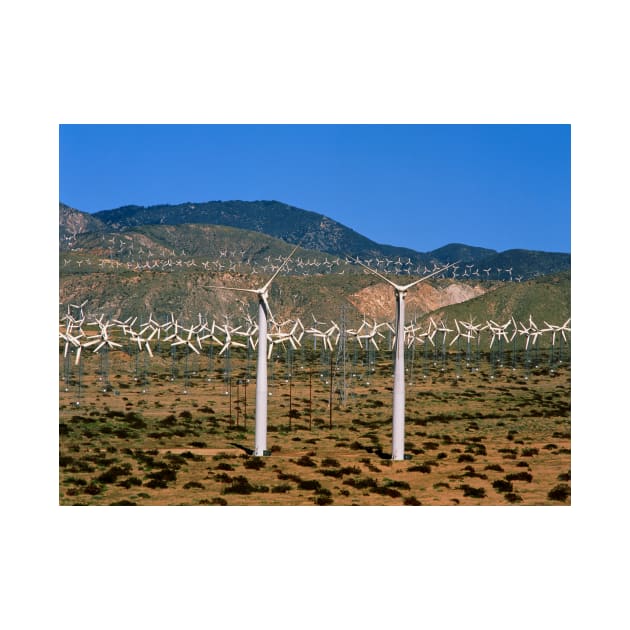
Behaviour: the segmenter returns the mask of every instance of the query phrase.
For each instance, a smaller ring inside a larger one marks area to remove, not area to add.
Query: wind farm
[[[411,256],[336,256],[257,236],[258,251],[248,236],[235,229],[228,239],[197,253],[187,225],[161,244],[125,233],[114,241],[91,232],[65,237],[60,257],[59,355],[60,359],[60,505],[565,505],[570,503],[570,386],[571,352],[570,277],[568,269],[549,274],[514,263],[495,268],[464,260],[415,259]],[[154,258],[150,263],[131,262],[141,243]]]

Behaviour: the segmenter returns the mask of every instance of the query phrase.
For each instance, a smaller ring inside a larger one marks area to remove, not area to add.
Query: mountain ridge
[[[484,260],[495,257],[496,266],[513,264],[514,255],[529,256],[534,251],[539,262],[542,254],[546,259],[540,272],[551,273],[570,268],[570,254],[559,252],[539,252],[535,250],[513,249],[507,257],[497,250],[458,243],[452,243],[428,252],[421,252],[408,248],[376,243],[352,229],[322,214],[299,208],[277,201],[233,201],[188,202],[181,204],[162,204],[150,206],[129,205],[109,210],[104,210],[89,214],[76,209],[75,211],[87,216],[85,223],[94,220],[91,224],[110,231],[123,231],[133,227],[153,225],[214,224],[260,232],[293,244],[300,243],[302,247],[335,255],[356,256],[365,259],[380,257],[407,259],[417,265],[442,264],[459,260],[463,263],[481,264]],[[65,204],[60,203],[60,232],[61,228],[61,208],[71,208]]]

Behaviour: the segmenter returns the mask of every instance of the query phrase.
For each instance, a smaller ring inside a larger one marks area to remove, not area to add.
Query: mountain
[[[468,322],[471,318],[478,323],[490,319],[503,324],[513,316],[518,321],[527,322],[530,314],[540,327],[544,326],[543,320],[557,324],[561,324],[571,316],[571,279],[570,270],[555,274],[540,276],[521,282],[504,282],[495,284],[495,289],[474,297],[468,301],[437,308],[431,313],[434,318],[442,318],[449,322],[457,319]]]
[[[489,256],[495,255],[499,252],[495,250],[470,246],[462,244],[453,243],[429,252],[430,256],[441,262],[463,261],[467,263],[476,262],[483,260]]]
[[[359,257],[364,260],[375,259],[388,259],[392,262],[401,261],[418,266],[428,266],[456,261],[481,268],[510,269],[513,276],[528,277],[570,269],[570,254],[515,250],[504,252],[462,244],[450,244],[429,252],[419,252],[411,249],[376,243],[353,230],[321,214],[298,208],[276,201],[237,201],[214,201],[173,205],[137,206],[126,206],[89,215],[60,204],[60,235],[67,239],[69,234],[82,234],[88,231],[117,233],[140,229],[147,231],[150,226],[219,225],[261,233],[294,244],[300,243],[303,248],[339,256]],[[195,249],[201,253],[193,238],[189,245],[189,250]],[[505,273],[503,278],[495,271],[496,279],[510,279]],[[462,266],[460,273],[466,273]],[[213,255],[209,250],[205,255]]]
[[[394,318],[391,288],[351,260],[358,256],[380,272],[414,280],[434,265],[460,259],[459,267],[450,271],[447,279],[434,278],[411,291],[406,299],[409,318],[432,312],[444,313],[459,303],[466,313],[473,305],[481,319],[484,312],[500,320],[509,310],[544,312],[554,321],[570,316],[570,255],[514,249],[503,252],[454,243],[426,253],[378,244],[324,216],[276,202],[247,202],[235,201],[148,207],[128,206],[92,215],[60,203],[59,226],[60,268],[60,303],[79,303],[89,298],[88,309],[94,317],[103,312],[112,317],[153,312],[163,314],[173,312],[183,318],[195,318],[198,312],[226,315],[233,313],[255,313],[255,305],[242,296],[209,289],[209,285],[248,287],[270,277],[293,248],[290,243],[303,241],[272,287],[271,298],[277,317],[316,317],[338,319],[342,306],[350,319],[365,315],[381,319]]]
[[[210,224],[228,226],[262,233],[295,244],[300,243],[304,248],[323,252],[337,256],[358,256],[363,259],[384,258],[409,260],[415,265],[427,265],[458,261],[465,263],[481,264],[500,253],[495,250],[454,243],[426,253],[406,248],[376,243],[353,230],[324,215],[292,206],[276,201],[237,201],[214,201],[173,205],[139,206],[126,206],[111,210],[101,211],[91,215],[113,230],[118,231],[134,227],[154,225]],[[567,254],[549,254],[537,252],[535,264],[542,263],[546,274],[569,268],[571,257]],[[528,275],[535,263],[527,261]],[[520,266],[517,259],[512,265]]]
[[[80,211],[60,202],[59,207],[59,227],[60,247],[63,241],[68,241],[85,232],[98,232],[106,229],[106,225],[93,215]]]

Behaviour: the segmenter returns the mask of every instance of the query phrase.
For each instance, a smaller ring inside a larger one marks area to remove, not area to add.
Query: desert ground
[[[242,351],[210,359],[192,354],[152,357],[116,350],[103,357],[86,351],[77,367],[73,357],[60,357],[59,430],[59,505],[360,506],[570,505],[570,358],[549,360],[543,353],[527,364],[522,356],[462,358],[461,354],[442,357],[417,355],[408,363],[406,379],[405,461],[391,461],[392,353],[380,352],[370,360],[355,355],[334,363],[331,389],[328,360],[317,353],[279,353],[269,362],[268,457],[252,457],[254,442],[255,362]]]

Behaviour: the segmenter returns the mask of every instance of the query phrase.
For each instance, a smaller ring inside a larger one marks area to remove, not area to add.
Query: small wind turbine
[[[436,269],[432,273],[406,285],[400,285],[364,264],[358,258],[354,261],[393,287],[396,300],[396,331],[394,368],[392,441],[392,460],[404,460],[405,399],[404,348],[405,297],[408,290],[419,283],[443,272],[457,263],[453,263]]]
[[[268,319],[275,322],[268,303],[270,285],[298,248],[297,244],[289,255],[278,268],[273,275],[262,287],[253,289],[216,286],[210,286],[206,288],[231,290],[252,293],[258,296],[258,329],[256,395],[255,422],[255,437],[254,456],[263,456],[269,454],[266,447],[268,387],[267,376],[267,341]]]

